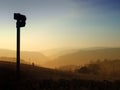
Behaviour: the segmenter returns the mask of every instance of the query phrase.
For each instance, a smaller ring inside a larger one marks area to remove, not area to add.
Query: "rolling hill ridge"
[[[82,65],[90,62],[91,61],[99,60],[110,59],[110,60],[113,59],[120,59],[120,48],[107,48],[103,49],[97,49],[91,50],[93,49],[87,50],[80,50],[76,52],[60,56],[57,58],[53,60],[46,63],[45,66],[52,67],[52,68],[54,67],[58,67],[68,65]]]

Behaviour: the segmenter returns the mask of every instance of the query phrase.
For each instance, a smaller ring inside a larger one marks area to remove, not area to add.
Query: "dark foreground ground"
[[[80,80],[76,79],[70,80],[61,79],[57,81],[48,79],[47,80],[43,80],[35,81],[28,80],[23,82],[9,81],[1,84],[0,90],[120,90],[120,81],[108,82],[110,81],[100,81],[84,80]]]
[[[22,64],[21,67],[21,77],[18,81],[16,78],[15,67],[15,63],[5,62],[0,62],[0,90],[120,90],[120,80],[109,81],[107,80],[96,80],[80,79],[78,75],[74,75],[72,74],[59,71],[45,68],[39,67],[28,65]]]

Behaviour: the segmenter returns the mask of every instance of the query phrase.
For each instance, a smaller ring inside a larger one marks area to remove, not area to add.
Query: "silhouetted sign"
[[[20,27],[24,27],[26,23],[26,16],[19,13],[14,13],[14,19],[18,21],[16,22],[17,34],[17,49],[16,60],[17,58],[16,62],[17,60],[16,64],[16,68],[17,80],[21,79],[20,78]]]
[[[24,27],[26,23],[25,20],[26,22],[26,16],[24,15],[19,14],[21,13],[14,13],[14,19],[17,20],[17,27]]]

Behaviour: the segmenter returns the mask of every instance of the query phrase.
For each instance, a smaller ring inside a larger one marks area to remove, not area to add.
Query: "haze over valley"
[[[102,61],[105,60],[109,60],[120,59],[120,48],[87,48],[83,49],[56,49],[48,50],[48,53],[46,49],[46,51],[42,53],[43,52],[33,52],[25,51],[21,52],[21,57],[22,61],[20,62],[24,61],[24,63],[30,64],[34,63],[35,65],[40,66],[46,67],[53,68],[64,66],[71,65],[77,65],[75,66],[83,65],[89,63],[93,61],[102,60]],[[15,63],[16,52],[11,50],[7,50],[1,49],[0,52],[0,59],[3,60],[8,59],[9,62],[11,57],[15,59],[10,61],[12,62],[13,60]]]
[[[120,0],[0,0],[0,54],[0,90],[120,90]]]

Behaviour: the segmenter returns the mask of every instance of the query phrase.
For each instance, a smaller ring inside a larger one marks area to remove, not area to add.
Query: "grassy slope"
[[[19,82],[15,80],[15,70],[16,64],[11,62],[0,62],[0,90],[84,90],[80,88],[85,88],[85,90],[102,90],[104,89],[99,89],[100,87],[104,87],[103,88],[107,85],[106,81],[101,82],[96,80],[96,81],[91,80],[87,80],[87,79],[91,79],[91,77],[93,77],[93,79],[97,79],[99,77],[95,77],[89,75],[89,77],[87,76],[80,76],[76,74],[65,72],[54,70],[46,68],[33,66],[24,64],[21,64],[21,78]],[[107,88],[103,90],[118,90],[119,82],[107,82],[109,83],[111,87],[110,88],[112,89],[109,89],[109,87],[105,87]],[[79,79],[81,78],[85,80],[83,80]],[[118,84],[116,87],[116,83]],[[95,86],[91,86],[94,85],[95,83]],[[98,87],[95,87],[96,86]],[[95,88],[97,89],[94,89]]]
[[[65,72],[67,73],[60,71],[51,69],[40,67],[29,65],[25,64],[21,64],[21,79],[25,80],[28,79],[29,81],[29,79],[33,80],[32,79],[34,80],[47,79],[54,79],[67,78],[65,79],[73,78],[77,78],[77,75],[72,75],[74,74],[70,73]],[[16,68],[15,70],[16,66],[16,63],[12,62],[2,62],[1,60],[0,65],[0,81],[1,79],[3,80],[10,79],[14,79],[16,72],[15,74]]]
[[[88,74],[89,75],[74,73],[76,72],[68,72],[56,70],[47,68],[39,67],[25,64],[21,64],[21,79],[22,81],[31,80],[31,81],[38,80],[51,79],[55,80],[64,79],[72,80],[70,79],[77,79],[92,80],[103,80],[105,79],[110,80],[114,79],[113,80],[115,79],[107,76],[102,77],[104,76],[101,77],[101,76],[92,75]],[[16,76],[16,63],[14,62],[5,62],[1,61],[0,64],[0,81],[13,80],[15,80]]]

